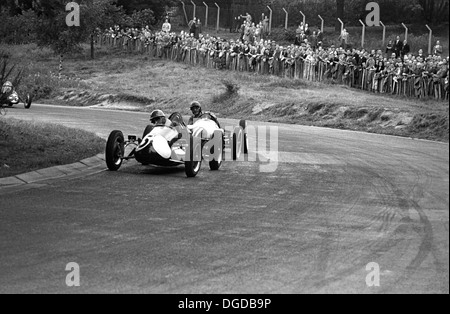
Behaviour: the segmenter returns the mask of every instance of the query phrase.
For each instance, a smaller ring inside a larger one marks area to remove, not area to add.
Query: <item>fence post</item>
[[[186,24],[189,24],[189,19],[188,19],[186,10],[185,3],[181,0],[179,1],[182,3],[183,7],[183,9],[186,21]]]
[[[268,5],[267,8],[268,8],[270,12],[269,23],[269,36],[271,33],[272,25],[273,11]]]
[[[321,31],[323,34],[324,28],[324,19],[320,16],[322,15],[318,15],[319,19],[320,17],[321,23]]]
[[[433,32],[431,28],[427,25],[426,26],[429,31],[429,41],[428,54],[431,55],[432,53],[432,36]]]
[[[339,17],[338,19],[341,24],[341,34],[344,28],[344,23]]]
[[[219,32],[220,24],[220,7],[216,2],[215,4],[218,9],[217,18],[217,22],[216,31]]]
[[[359,22],[361,23],[363,28],[362,29],[362,33],[361,48],[364,48],[365,42],[365,28],[366,26],[364,22],[360,19]]]
[[[191,2],[193,5],[193,19],[197,18],[196,17],[196,4],[191,0]]]
[[[408,28],[403,22],[402,25],[405,29],[405,39],[407,42],[408,38]]]
[[[209,7],[204,1],[203,3],[206,7],[206,11],[205,24],[205,29],[208,25],[208,19]]]
[[[287,31],[288,27],[289,12],[288,14],[288,12],[284,7],[283,10],[286,14],[285,24],[285,28]]]
[[[306,21],[306,17],[304,13],[301,11],[299,11],[303,18],[303,25],[305,25]]]
[[[382,25],[383,29],[383,41],[382,39],[383,43],[383,46],[385,46],[386,36],[386,27],[385,25],[381,20],[380,23]]]

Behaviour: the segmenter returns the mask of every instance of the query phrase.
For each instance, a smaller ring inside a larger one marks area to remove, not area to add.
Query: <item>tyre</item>
[[[154,126],[153,125],[149,125],[145,128],[142,139],[144,139],[154,128]]]
[[[26,110],[27,109],[30,109],[32,102],[32,96],[29,94],[27,94],[27,95],[24,106]]]
[[[185,172],[188,178],[191,178],[196,177],[199,172],[201,168],[202,160],[202,152],[201,141],[198,141],[198,143],[195,143],[194,139],[191,135],[189,149],[189,161],[185,161]]]
[[[235,161],[239,159],[241,155],[243,145],[244,137],[243,131],[241,127],[237,127],[234,132],[233,135],[233,145],[232,150],[233,148],[232,155],[234,161]]]
[[[125,151],[124,145],[125,141],[124,136],[122,132],[116,130],[111,133],[108,139],[105,154],[106,163],[109,170],[114,171],[119,170],[122,164]]]
[[[218,171],[220,168],[223,162],[224,158],[224,150],[222,150],[222,152],[219,156],[219,160],[214,160],[209,162],[210,170],[213,171]],[[215,153],[213,152],[212,152],[213,154]]]
[[[224,135],[220,132],[219,131],[216,135],[216,132],[214,136],[220,136],[222,139],[222,153],[217,157],[219,158],[218,160],[214,160],[209,162],[209,166],[211,171],[217,171],[221,168],[222,164],[225,159],[225,144]],[[212,148],[210,152],[209,152],[211,156],[215,156],[215,152]]]
[[[239,124],[243,131],[243,148],[243,152],[246,156],[249,152],[248,151],[249,144],[248,142],[247,125],[247,121],[245,120],[241,120]]]

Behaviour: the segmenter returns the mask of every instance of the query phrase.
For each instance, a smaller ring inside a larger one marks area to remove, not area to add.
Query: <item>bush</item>
[[[223,80],[222,82],[224,85],[226,89],[225,93],[223,93],[219,95],[214,97],[213,102],[214,103],[220,103],[231,99],[237,97],[240,89],[240,86],[236,83],[230,80]]]
[[[224,80],[222,83],[225,85],[227,93],[230,95],[237,95],[240,89],[240,86],[236,83],[228,80]]]

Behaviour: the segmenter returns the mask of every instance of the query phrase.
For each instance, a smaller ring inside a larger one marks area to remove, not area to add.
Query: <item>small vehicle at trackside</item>
[[[6,106],[11,107],[20,103],[22,103],[26,109],[30,109],[32,102],[32,98],[30,94],[26,94],[25,98],[20,97],[16,90],[11,82],[7,81],[2,86],[0,92],[0,107]]]
[[[245,120],[240,120],[240,125],[235,127],[233,132],[225,131],[214,116],[206,112],[191,125],[187,126],[179,113],[172,114],[169,118],[173,125],[148,125],[144,131],[142,140],[134,135],[129,135],[127,141],[122,132],[118,130],[111,132],[107,142],[105,154],[106,163],[109,170],[118,171],[124,161],[133,159],[145,166],[170,167],[185,166],[186,177],[195,177],[199,173],[203,161],[208,161],[210,170],[215,171],[220,169],[225,159],[225,149],[231,149],[232,160],[238,160],[242,153],[247,154],[248,150],[247,124]]]

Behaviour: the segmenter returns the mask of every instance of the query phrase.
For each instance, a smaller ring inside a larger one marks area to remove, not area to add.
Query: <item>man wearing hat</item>
[[[197,120],[201,118],[203,114],[208,114],[212,120],[216,122],[220,129],[220,124],[216,116],[216,115],[211,112],[207,112],[203,113],[202,108],[199,102],[198,101],[194,101],[192,102],[191,103],[190,108],[193,114],[190,118],[188,122],[188,125],[193,125],[196,121]]]
[[[199,102],[197,101],[193,101],[190,106],[190,110],[191,110],[193,115],[191,116],[189,120],[188,125],[193,125],[196,119],[199,119],[202,115],[203,114],[201,106]]]

